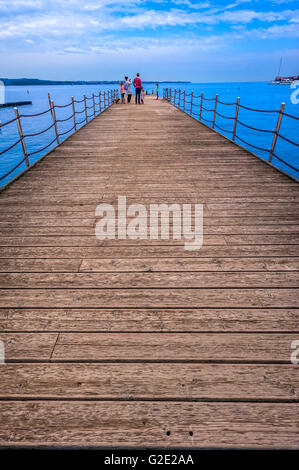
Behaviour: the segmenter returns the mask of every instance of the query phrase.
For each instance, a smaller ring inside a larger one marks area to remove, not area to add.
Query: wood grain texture
[[[268,288],[299,287],[299,272],[273,272],[269,273],[247,272],[243,272],[241,276],[237,273],[227,272],[223,273],[199,272],[163,272],[155,273],[148,271],[141,273],[83,273],[85,272],[76,273],[0,273],[0,288],[52,288],[56,289],[63,288],[83,288],[88,289],[123,288],[127,289],[138,288],[221,288],[237,288],[241,287],[252,288]]]
[[[230,309],[222,307],[218,309],[212,308],[169,309],[165,308],[130,309],[126,308],[115,309],[107,308],[80,309],[70,308],[44,308],[38,309],[32,308],[0,308],[0,331],[50,331],[54,332],[61,331],[75,331],[82,332],[86,331],[107,332],[112,331],[117,332],[121,331],[138,332],[146,331],[151,332],[170,331],[191,332],[256,332],[260,331],[275,332],[299,332],[298,309],[274,308]]]
[[[61,361],[68,360],[115,361],[119,359],[125,361],[185,361],[196,362],[205,361],[268,362],[282,361],[288,363],[290,362],[291,343],[293,339],[293,334],[256,334],[252,335],[227,333],[222,334],[180,333],[165,333],[159,335],[146,333],[120,333],[116,335],[111,333],[64,333],[60,334],[54,348],[52,359]]]
[[[156,402],[122,403],[118,402],[100,403],[91,402],[85,403],[73,401],[47,402],[10,402],[0,402],[0,413],[2,420],[0,431],[0,445],[5,446],[39,445],[62,446],[98,446],[102,447],[115,446],[137,446],[170,447],[177,446],[203,448],[252,448],[299,448],[297,404],[249,403],[192,403]]]
[[[116,307],[141,308],[185,307],[194,308],[220,308],[224,306],[232,308],[262,308],[266,307],[287,308],[299,308],[299,298],[292,288],[250,288],[223,288],[201,289],[195,288],[191,289],[177,288],[159,289],[145,289],[135,288],[134,291],[129,289],[117,289],[113,288],[107,289],[36,289],[0,289],[0,307],[9,307],[26,308],[30,307],[45,308],[49,306],[60,308],[86,308],[101,307],[112,308]]]
[[[123,363],[99,364],[83,363],[19,364],[15,363],[6,365],[1,372],[0,391],[0,398],[15,398],[24,399],[28,398],[43,399],[81,399],[148,400],[240,400],[244,401],[255,400],[299,400],[299,379],[297,369],[291,364],[287,365],[259,364],[199,364],[183,363],[179,364],[165,363],[135,363],[129,364]]]
[[[298,264],[299,191],[295,182],[168,104],[147,97],[145,106],[113,106],[74,135],[0,194],[0,337],[5,347],[6,364],[0,365],[0,446],[126,446],[175,446],[241,448],[298,448],[298,366],[291,364],[292,342],[299,339]],[[127,197],[127,204],[179,203],[204,205],[204,245],[199,251],[185,251],[183,240],[108,240],[100,241],[95,238],[95,207],[102,202],[116,206],[119,194]]]

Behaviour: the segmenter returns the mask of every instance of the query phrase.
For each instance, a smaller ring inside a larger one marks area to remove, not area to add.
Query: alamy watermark
[[[299,80],[295,80],[290,86],[290,87],[295,90],[291,93],[290,99],[292,104],[299,104]]]
[[[3,341],[1,339],[0,342],[0,364],[4,364],[5,362],[5,346]]]
[[[99,240],[112,239],[125,240],[123,239],[140,240],[171,240],[185,240],[184,247],[185,250],[199,250],[203,244],[203,204],[183,204],[173,203],[149,204],[149,212],[144,204],[135,203],[127,206],[126,196],[118,196],[117,212],[112,204],[104,203],[99,204],[96,208],[95,215],[100,218],[95,227],[95,235]]]
[[[291,344],[291,349],[295,350],[291,353],[291,363],[295,365],[298,365],[299,363],[299,340],[293,340]]]

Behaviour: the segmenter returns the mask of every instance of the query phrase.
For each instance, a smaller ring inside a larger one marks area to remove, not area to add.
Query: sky
[[[265,81],[277,76],[280,56],[283,60],[282,75],[299,74],[299,3],[295,0],[227,0],[210,0],[199,2],[195,0],[122,0],[0,0],[0,77],[17,78],[24,77],[59,80],[116,80],[124,74],[133,75],[138,71],[145,80],[183,80],[197,82]]]

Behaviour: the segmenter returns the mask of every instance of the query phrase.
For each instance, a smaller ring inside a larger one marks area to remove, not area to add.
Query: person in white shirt
[[[131,102],[132,92],[132,79],[127,77],[125,77],[125,88],[127,96],[127,103],[129,103]]]

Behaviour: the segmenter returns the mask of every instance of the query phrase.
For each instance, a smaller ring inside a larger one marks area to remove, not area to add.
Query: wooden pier
[[[298,365],[291,363],[292,343],[299,340],[298,299],[299,239],[299,191],[295,182],[164,101],[147,97],[145,106],[114,105],[73,136],[0,194],[1,260],[0,337],[5,347],[5,364],[0,365],[0,446],[155,447],[235,448],[299,448],[298,412],[299,384]],[[118,240],[99,241],[95,236],[95,207],[102,202],[116,205],[119,194],[127,197],[127,203],[204,203],[204,245],[199,251],[184,251],[184,241]]]

